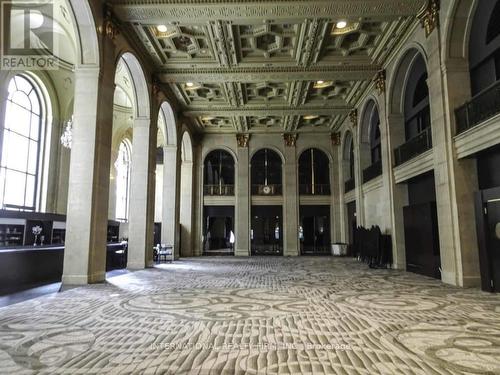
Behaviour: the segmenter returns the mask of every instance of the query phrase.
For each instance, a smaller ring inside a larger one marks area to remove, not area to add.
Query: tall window
[[[9,82],[4,125],[2,131],[3,137],[0,166],[0,200],[1,208],[5,209],[35,211],[37,204],[38,193],[41,149],[41,141],[44,122],[44,106],[43,99],[38,89],[30,79],[23,75],[16,75]]]
[[[329,169],[329,161],[327,155],[318,149],[311,148],[302,153],[299,158],[299,190],[300,194],[315,195],[330,195]]]
[[[128,219],[129,196],[130,182],[131,147],[129,140],[123,140],[120,144],[117,159],[115,165],[117,173],[116,182],[116,216],[117,220],[127,221]]]

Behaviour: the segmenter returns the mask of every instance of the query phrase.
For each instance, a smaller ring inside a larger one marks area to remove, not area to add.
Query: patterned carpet
[[[351,259],[310,257],[290,258],[193,258],[113,278],[106,284],[78,288],[28,301],[0,309],[0,374],[296,374],[500,374],[500,296],[447,286],[438,281],[409,273],[386,270],[371,270]]]

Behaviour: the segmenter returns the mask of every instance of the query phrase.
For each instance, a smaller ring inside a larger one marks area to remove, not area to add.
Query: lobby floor
[[[500,297],[473,289],[454,288],[428,278],[404,272],[372,269],[351,259],[326,257],[281,258],[277,257],[223,258],[188,258],[154,268],[114,277],[105,284],[76,288],[0,308],[0,374],[236,374],[500,374]]]

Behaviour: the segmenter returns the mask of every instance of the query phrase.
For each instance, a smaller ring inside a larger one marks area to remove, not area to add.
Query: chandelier
[[[64,131],[60,139],[62,146],[66,148],[71,149],[72,145],[72,132],[73,120],[73,116],[66,122],[66,126]]]

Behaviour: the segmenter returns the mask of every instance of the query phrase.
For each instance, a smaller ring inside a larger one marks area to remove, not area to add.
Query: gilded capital
[[[250,134],[236,134],[236,136],[238,147],[245,148],[249,147],[248,146],[248,143],[250,138]]]
[[[422,26],[424,28],[426,37],[430,35],[435,28],[439,26],[439,15],[440,5],[439,0],[428,0],[427,6],[424,8],[418,16]]]
[[[285,146],[289,147],[293,147],[296,145],[297,137],[298,139],[298,134],[294,133],[284,133],[283,136],[285,144]]]

